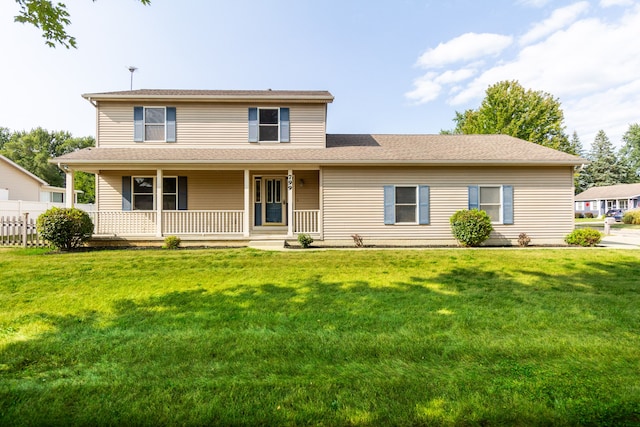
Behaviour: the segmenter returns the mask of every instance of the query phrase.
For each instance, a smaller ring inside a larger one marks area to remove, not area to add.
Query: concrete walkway
[[[603,237],[600,246],[609,248],[626,249],[640,249],[640,229],[620,229],[612,228],[610,234]]]

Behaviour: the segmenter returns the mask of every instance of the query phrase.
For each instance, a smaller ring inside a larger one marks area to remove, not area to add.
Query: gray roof
[[[136,164],[261,164],[269,163],[292,164],[320,164],[324,165],[353,164],[388,165],[392,164],[439,165],[561,165],[572,166],[586,163],[585,159],[505,135],[348,135],[328,134],[326,148],[299,148],[295,146],[273,148],[247,143],[247,148],[181,148],[179,143],[169,144],[165,147],[137,145],[125,148],[88,148],[61,156],[53,161],[66,163],[70,165],[95,164],[113,165]]]
[[[592,187],[575,196],[575,201],[585,201],[609,199],[623,199],[634,198],[640,196],[640,183],[636,183],[632,184],[622,184],[607,186]]]
[[[283,101],[284,100],[302,102],[321,102],[325,103],[332,102],[334,98],[330,92],[326,91],[275,90],[192,90],[170,89],[141,89],[137,90],[93,93],[82,94],[84,98],[94,101],[106,100],[113,101],[140,100],[163,100],[186,101],[199,100],[197,101],[238,102],[256,100],[266,101],[271,100]]]

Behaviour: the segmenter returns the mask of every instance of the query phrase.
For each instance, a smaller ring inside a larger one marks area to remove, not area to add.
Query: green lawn
[[[0,250],[0,425],[564,425],[640,425],[640,251],[593,249],[466,249],[314,251],[264,252],[247,249],[213,250],[138,250],[56,254],[35,250]]]

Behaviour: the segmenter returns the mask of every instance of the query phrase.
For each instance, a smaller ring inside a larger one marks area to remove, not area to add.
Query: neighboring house
[[[618,208],[624,211],[631,209],[639,208],[640,201],[640,182],[633,184],[621,184],[609,186],[592,187],[575,196],[575,212],[584,214],[591,213],[596,217],[604,214],[610,209]]]
[[[82,95],[97,108],[97,145],[53,159],[67,172],[67,182],[73,184],[73,171],[96,173],[96,239],[151,240],[174,234],[184,239],[244,242],[261,239],[295,239],[299,233],[310,233],[320,244],[353,244],[352,235],[359,234],[366,244],[422,245],[455,244],[448,220],[457,209],[478,208],[489,212],[495,229],[488,244],[516,243],[519,233],[527,233],[536,244],[559,243],[573,230],[573,167],[585,163],[584,159],[508,136],[500,135],[326,135],[327,107],[334,97],[327,91],[268,91],[135,90]]]
[[[19,201],[51,202],[64,203],[65,192],[65,188],[51,186],[43,180],[4,156],[0,155],[0,201],[4,201],[8,200]]]

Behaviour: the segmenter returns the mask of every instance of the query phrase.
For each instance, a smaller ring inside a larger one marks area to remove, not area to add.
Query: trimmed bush
[[[79,247],[92,237],[94,226],[91,219],[87,213],[79,209],[73,208],[57,208],[55,207],[48,210],[39,216],[37,220],[37,229],[39,234],[54,247],[60,250],[68,251]]]
[[[580,212],[575,212],[574,217],[577,219],[584,218],[584,214]]]
[[[493,229],[490,218],[486,212],[481,210],[474,209],[470,210],[462,210],[458,211],[450,218],[450,222],[453,235],[461,245],[471,247],[478,246],[488,239]]]
[[[164,244],[162,248],[165,249],[177,249],[179,248],[181,243],[181,239],[179,237],[175,236],[166,236],[164,240]]]
[[[571,233],[565,237],[565,242],[571,245],[583,246],[584,247],[595,246],[600,243],[602,237],[602,233],[592,228],[582,228],[580,229],[576,229]]]
[[[586,212],[584,215],[585,218],[592,218],[590,219],[594,218],[594,214],[591,212]]]
[[[308,248],[314,240],[310,235],[302,233],[298,235],[297,239],[300,244],[303,248]]]
[[[633,209],[635,210],[630,210],[624,213],[622,220],[624,224],[631,224],[640,225],[640,209]]]

